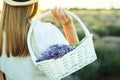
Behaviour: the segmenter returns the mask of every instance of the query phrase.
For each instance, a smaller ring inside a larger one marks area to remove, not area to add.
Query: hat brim
[[[24,2],[18,2],[11,0],[4,0],[4,2],[12,6],[25,6],[33,4],[38,2],[40,0],[31,0]]]

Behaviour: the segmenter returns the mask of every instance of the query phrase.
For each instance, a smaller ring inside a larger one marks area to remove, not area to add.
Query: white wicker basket
[[[36,22],[40,20],[42,18],[51,13],[51,11],[47,11],[49,12],[46,12],[42,14],[35,20],[33,22],[29,30],[28,34],[27,43],[28,41],[28,46],[31,56],[32,59],[34,64],[38,67],[40,71],[44,72],[49,78],[51,80],[59,80],[77,71],[87,65],[91,63],[97,59],[96,54],[94,48],[92,37],[92,33],[91,35],[90,33],[84,24],[81,20],[80,18],[79,18],[74,14],[68,11],[69,14],[78,21],[85,33],[85,37],[80,41],[80,45],[78,46],[72,51],[68,53],[61,58],[55,59],[57,60],[53,59],[47,60],[46,61],[36,62],[36,58],[33,52],[30,41],[32,31],[34,26]]]

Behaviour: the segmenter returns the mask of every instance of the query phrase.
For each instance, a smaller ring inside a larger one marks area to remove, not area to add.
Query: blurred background
[[[70,76],[62,80],[120,80],[120,0],[40,0],[40,5],[39,14],[46,11],[51,9],[56,6],[59,6],[64,8],[74,13],[79,17],[81,18],[84,23],[93,35],[93,37],[96,53],[98,58],[96,61],[80,70],[74,73]],[[78,35],[80,40],[82,40],[84,37],[85,36],[83,31],[80,27],[76,20],[73,19],[75,24]],[[49,15],[42,19],[42,21],[47,22],[51,22],[51,23],[56,25],[56,22],[55,24],[54,20],[51,15]],[[2,0],[0,0],[0,11],[2,8]],[[61,26],[59,25],[57,25],[61,30],[62,32]]]

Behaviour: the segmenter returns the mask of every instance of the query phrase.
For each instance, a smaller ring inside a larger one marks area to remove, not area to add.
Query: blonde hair
[[[5,3],[3,4],[3,8],[0,21],[0,56],[2,55],[3,37],[3,33],[5,30],[6,36],[6,53],[7,57],[11,57],[9,56],[11,55],[15,57],[20,56],[28,56],[29,54],[28,48],[27,45],[27,33],[29,29],[30,25],[30,21],[28,21],[32,19],[31,18],[36,14],[38,6],[38,3],[37,3],[27,6],[16,6],[18,7],[11,6]],[[34,4],[34,8],[32,12],[32,9],[32,8]]]

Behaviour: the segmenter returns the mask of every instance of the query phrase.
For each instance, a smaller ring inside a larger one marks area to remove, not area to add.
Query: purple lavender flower
[[[48,49],[45,49],[47,50],[42,53],[42,58],[39,58],[35,61],[38,62],[46,60],[53,59],[54,58],[55,59],[59,58],[63,56],[67,53],[73,50],[74,48],[74,47],[70,45],[66,45],[62,44],[62,45],[57,44],[55,45],[50,46]]]

